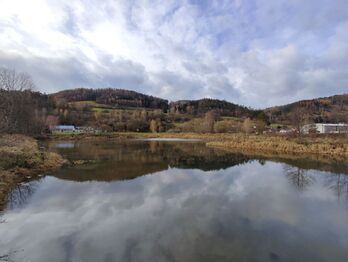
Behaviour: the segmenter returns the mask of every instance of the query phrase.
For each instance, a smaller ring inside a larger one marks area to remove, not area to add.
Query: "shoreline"
[[[55,170],[61,167],[66,161],[58,154],[51,152],[45,152],[41,151],[38,145],[38,141],[30,137],[22,135],[1,135],[0,140],[0,211],[6,207],[7,198],[8,194],[17,184],[38,176],[43,173]]]
[[[228,150],[258,153],[276,154],[317,155],[333,158],[338,158],[348,160],[348,135],[310,136],[294,137],[270,135],[256,135],[221,133],[204,134],[194,133],[150,133],[124,132],[115,132],[117,133],[93,134],[62,134],[49,136],[47,139],[77,140],[112,139],[155,139],[153,138],[167,139],[171,138],[178,139],[191,139],[204,141],[207,146]]]

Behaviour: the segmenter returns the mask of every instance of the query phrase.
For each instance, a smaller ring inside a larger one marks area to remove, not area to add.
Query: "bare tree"
[[[4,68],[0,68],[0,132],[15,133],[28,133],[34,128],[35,122],[34,120],[35,116],[35,104],[32,98],[32,91],[34,88],[34,84],[30,76],[24,73],[18,73],[14,70]]]
[[[157,131],[157,124],[156,120],[152,119],[150,122],[150,130],[152,133],[156,133]]]
[[[217,117],[217,113],[214,111],[209,111],[206,113],[205,114],[203,122],[203,131],[209,133],[213,133],[214,131],[214,125],[216,121]]]
[[[253,123],[251,119],[250,118],[246,118],[243,123],[242,128],[245,133],[251,133],[253,130]]]
[[[18,73],[14,70],[4,68],[0,68],[0,88],[1,90],[10,91],[20,91],[33,90],[35,86],[30,75],[29,75],[25,73]]]
[[[305,108],[301,107],[297,107],[294,111],[290,118],[292,126],[295,127],[299,135],[302,135],[303,132],[302,127],[303,129],[303,125],[308,124],[314,122],[310,120],[307,113],[306,112]]]

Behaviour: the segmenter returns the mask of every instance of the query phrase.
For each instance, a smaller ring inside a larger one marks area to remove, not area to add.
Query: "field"
[[[118,112],[133,111],[138,110],[136,111],[143,110],[150,111],[154,111],[155,109],[144,108],[124,107],[113,107],[109,105],[98,103],[94,101],[78,101],[76,102],[70,102],[68,103],[69,107],[74,108],[80,110],[86,109],[91,111],[94,112],[105,112],[103,113]]]

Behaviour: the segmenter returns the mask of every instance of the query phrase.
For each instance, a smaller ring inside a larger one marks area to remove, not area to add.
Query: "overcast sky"
[[[301,99],[348,93],[348,0],[228,0],[224,1],[202,0],[147,0],[117,0],[111,1],[89,0],[80,1],[68,0],[0,0],[0,65],[31,73],[38,90],[49,93],[65,89],[80,87],[111,87],[129,89],[173,100],[209,97],[221,99],[257,108],[286,103]]]

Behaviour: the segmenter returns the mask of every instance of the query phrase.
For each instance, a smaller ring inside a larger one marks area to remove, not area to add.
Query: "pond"
[[[129,140],[125,141],[53,141],[48,144],[49,150],[59,152],[71,161],[74,165],[21,184],[10,193],[7,206],[0,218],[0,261],[64,262],[69,261],[255,261],[347,261],[348,253],[348,178],[346,166],[315,163],[308,160],[295,161],[257,159],[238,153],[230,153],[206,147],[201,141],[151,141]]]

